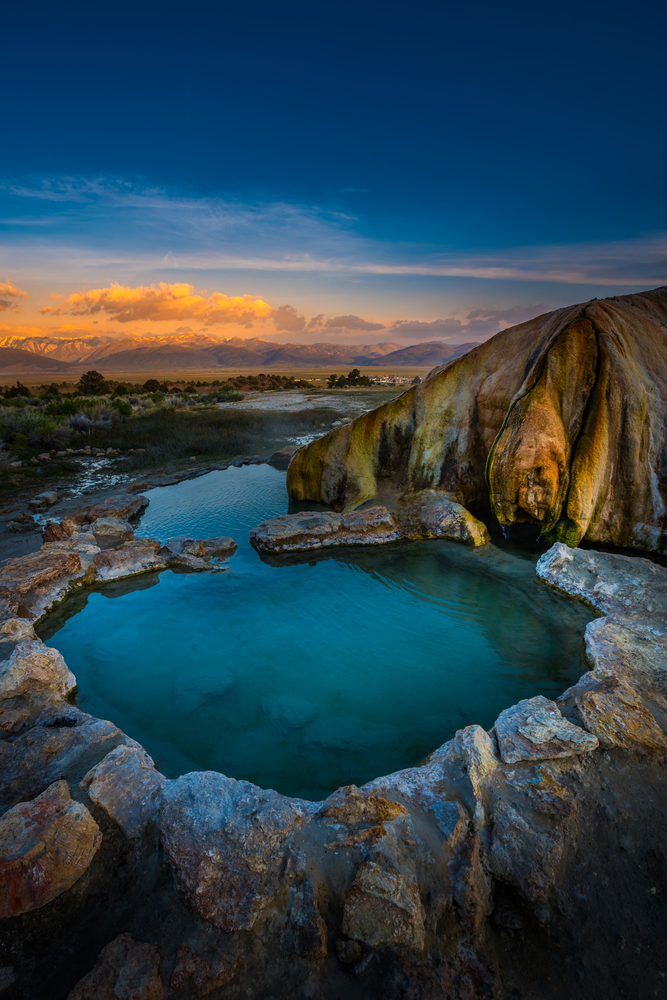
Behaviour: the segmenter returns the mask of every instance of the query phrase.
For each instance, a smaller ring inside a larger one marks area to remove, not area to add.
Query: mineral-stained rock
[[[127,520],[136,516],[148,506],[149,500],[145,496],[123,494],[115,496],[111,496],[98,503],[88,507],[84,507],[71,517],[79,524],[91,523],[100,518],[107,518],[112,517]]]
[[[290,889],[290,898],[288,920],[281,938],[281,949],[288,954],[295,954],[304,958],[324,959],[327,955],[327,935],[326,926],[320,914],[311,883],[306,880],[300,887]]]
[[[98,542],[105,543],[117,540],[128,540],[132,538],[134,534],[134,529],[128,521],[115,516],[109,516],[107,517],[100,517],[90,524],[90,530]]]
[[[120,935],[101,951],[98,961],[93,970],[81,979],[69,995],[68,1000],[163,1000],[164,990],[159,971],[160,956],[157,948],[151,944],[135,942],[129,934],[125,933]]]
[[[101,843],[102,836],[95,822],[85,806],[71,799],[67,782],[58,780],[32,801],[20,803],[7,811],[0,819],[0,917],[15,916],[46,904],[71,887],[88,868]]]
[[[291,499],[323,502],[339,510],[375,497],[386,487],[403,492],[440,487],[473,513],[483,516],[489,505],[503,526],[525,521],[575,546],[584,538],[600,543],[664,551],[666,538],[663,527],[665,472],[662,460],[667,432],[667,384],[663,377],[666,362],[667,288],[568,307],[511,328],[433,372],[418,386],[297,451],[290,464],[286,483]]]
[[[538,830],[529,825],[525,818],[512,806],[501,799],[496,805],[493,816],[493,835],[489,859],[491,870],[495,876],[513,886],[528,903],[543,905],[546,901],[548,892],[554,881],[562,856],[563,842],[560,830]]]
[[[667,713],[667,637],[654,628],[640,630],[636,621],[625,625],[620,621],[607,617],[589,622],[585,631],[586,656],[593,667],[596,677],[622,677],[644,697],[658,704],[663,711]]]
[[[136,538],[117,548],[103,550],[95,556],[95,575],[98,580],[105,581],[165,568],[168,564],[169,560],[157,553],[160,548],[160,541],[144,538]]]
[[[505,778],[512,787],[520,791],[526,796],[534,810],[555,819],[567,817],[576,813],[578,809],[573,792],[561,779],[557,768],[568,765],[571,758],[562,765],[555,763],[547,763],[505,771]]]
[[[46,646],[39,639],[25,639],[15,643],[10,641],[0,642],[0,698],[11,698],[28,693],[48,690],[56,697],[65,698],[76,686],[76,679],[67,667],[61,654],[55,649]]]
[[[349,825],[364,823],[374,824],[390,821],[402,816],[406,816],[408,811],[404,805],[389,800],[379,795],[361,791],[354,785],[341,787],[327,799],[316,816],[327,823]]]
[[[472,546],[483,546],[491,540],[486,526],[461,505],[452,500],[441,490],[428,489],[406,494],[398,501],[396,516],[402,535],[407,538],[432,538],[441,537],[459,541]]]
[[[652,714],[644,705],[640,697],[624,679],[610,676],[600,680],[590,673],[583,676],[578,683],[563,694],[559,700],[564,706],[574,706],[582,725],[597,737],[602,747],[607,748],[620,747],[650,755],[667,753],[667,740]]]
[[[81,786],[87,788],[90,799],[104,810],[120,827],[128,839],[139,837],[146,829],[149,823],[157,815],[157,802],[160,791],[166,780],[156,769],[152,760],[146,752],[136,747],[118,746],[82,778]]]
[[[377,544],[393,541],[400,538],[400,532],[388,510],[380,505],[353,511],[343,515],[330,512],[304,512],[278,517],[262,523],[250,531],[250,543],[261,552],[276,553],[342,545]]]
[[[0,741],[0,810],[8,808],[21,801],[32,798],[57,779],[64,776],[72,783],[77,782],[102,756],[121,742],[128,741],[121,732],[109,722],[95,720],[81,725],[61,727],[35,726],[10,741]]]
[[[473,817],[474,828],[478,833],[485,824],[486,818],[482,790],[483,786],[493,775],[499,763],[492,740],[481,727],[473,725],[457,731],[454,738],[446,747],[444,760],[461,759],[463,766],[463,771],[467,776],[472,797]]]
[[[564,757],[589,752],[597,748],[598,740],[590,733],[574,725],[562,716],[556,704],[542,696],[537,696],[531,699],[525,699],[501,713],[494,727],[502,760],[506,763]]]
[[[176,964],[170,982],[171,988],[178,992],[194,992],[196,996],[202,997],[229,984],[241,966],[242,958],[234,951],[223,951],[210,947],[206,948],[199,942],[184,942],[178,949]]]
[[[250,929],[261,912],[274,897],[280,887],[281,871],[290,835],[295,825],[308,811],[309,805],[294,799],[288,799],[273,791],[265,791],[245,781],[237,781],[214,772],[198,772],[185,775],[168,783],[163,790],[159,821],[161,838],[172,867],[177,888],[200,916],[225,932]]]
[[[370,859],[362,863],[357,871],[352,888],[345,894],[342,930],[346,936],[371,946],[388,945],[406,945],[419,950],[424,947],[424,927],[425,915],[416,880],[407,878],[390,865]]]
[[[9,597],[18,596],[23,604],[29,607],[45,588],[55,589],[58,585],[66,587],[72,582],[84,577],[84,571],[78,553],[71,551],[55,551],[49,546],[36,551],[7,561],[0,571],[0,596]]]
[[[48,522],[42,534],[42,539],[44,543],[48,543],[56,541],[62,541],[66,540],[70,537],[71,533],[62,523],[52,522]]]

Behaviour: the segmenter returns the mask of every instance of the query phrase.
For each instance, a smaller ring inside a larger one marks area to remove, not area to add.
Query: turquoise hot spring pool
[[[284,473],[265,464],[229,469],[148,493],[150,501],[136,533],[164,539],[182,533],[198,538],[230,534],[239,545],[225,572],[151,574],[77,593],[41,624],[40,635],[61,651],[78,681],[77,705],[85,711],[113,721],[150,751],[160,769],[170,777],[198,769],[215,770],[293,795],[319,800],[341,784],[358,783],[417,763],[466,724],[477,723],[489,728],[504,707],[537,694],[555,697],[585,670],[581,637],[592,612],[552,592],[534,577],[537,555],[494,545],[475,550],[447,541],[426,541],[353,549],[338,549],[266,563],[248,544],[248,531],[262,520],[289,512]]]

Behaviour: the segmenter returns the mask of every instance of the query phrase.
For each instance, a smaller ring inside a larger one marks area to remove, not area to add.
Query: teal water
[[[503,708],[532,695],[555,696],[583,672],[582,634],[591,612],[554,594],[535,580],[535,557],[491,546],[476,551],[445,541],[408,543],[264,562],[247,542],[249,529],[264,519],[289,511],[284,472],[262,465],[228,469],[171,487],[153,490],[137,534],[155,537],[231,535],[239,545],[227,572],[193,574],[167,571],[99,588],[72,598],[45,622],[40,634],[60,650],[79,681],[78,705],[85,711],[114,721],[153,755],[160,769],[171,777],[196,769],[212,769],[286,793],[319,799],[341,784],[356,783],[417,763],[462,727],[475,722],[489,728]]]

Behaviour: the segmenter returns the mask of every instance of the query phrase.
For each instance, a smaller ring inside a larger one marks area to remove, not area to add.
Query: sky
[[[568,304],[667,284],[667,144],[664,51],[667,8],[654,2],[446,2],[210,2],[69,2],[59,5],[37,1],[4,9],[1,75],[4,116],[0,162],[0,335],[73,337],[189,334],[350,343],[478,340],[532,316]]]

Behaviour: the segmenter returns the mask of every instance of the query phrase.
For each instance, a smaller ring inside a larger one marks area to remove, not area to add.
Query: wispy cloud
[[[667,233],[616,241],[519,247],[494,250],[460,250],[370,239],[358,234],[354,218],[323,206],[301,205],[278,201],[247,203],[226,199],[181,197],[149,185],[141,186],[124,180],[55,178],[33,185],[5,184],[3,191],[14,207],[41,206],[40,210],[12,212],[11,249],[15,251],[26,241],[44,258],[54,254],[87,269],[112,265],[159,271],[224,271],[361,276],[470,278],[490,282],[534,282],[575,285],[597,285],[608,288],[649,286],[667,282]],[[39,242],[35,242],[36,225],[56,212],[60,224],[41,229]],[[128,255],[127,245],[140,248]]]

